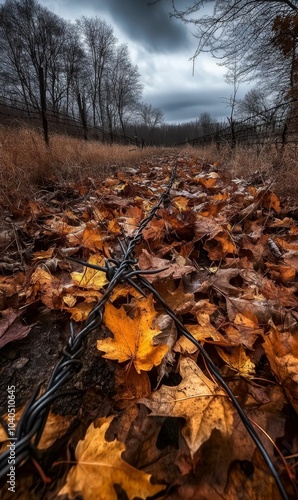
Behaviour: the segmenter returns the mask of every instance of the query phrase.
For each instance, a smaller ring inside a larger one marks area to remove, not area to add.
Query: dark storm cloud
[[[37,0],[42,4],[63,18],[73,21],[83,16],[90,17],[97,16],[107,21],[114,29],[119,43],[126,42],[131,51],[132,63],[138,65],[144,87],[143,101],[161,109],[164,113],[165,122],[183,122],[197,119],[204,112],[210,113],[213,118],[220,120],[225,119],[230,113],[230,108],[226,105],[233,90],[224,82],[223,73],[206,53],[197,60],[195,70],[196,75],[192,76],[192,64],[188,61],[195,52],[197,40],[191,34],[196,31],[194,26],[185,25],[181,22],[170,17],[169,13],[172,9],[172,0],[161,0],[154,5],[148,6],[149,0]],[[174,0],[178,9],[182,9],[191,4],[193,0]],[[242,98],[239,91],[237,98]]]
[[[84,3],[87,9],[91,8],[95,13],[97,10],[100,17],[102,11],[108,13],[116,24],[128,39],[132,40],[141,45],[149,52],[154,52],[165,53],[190,48],[190,35],[185,25],[175,19],[170,17],[171,3],[169,0],[163,0],[153,5],[149,5],[149,0],[86,0]],[[82,5],[82,0],[70,0],[69,5],[73,10]],[[66,0],[60,0],[66,4]]]

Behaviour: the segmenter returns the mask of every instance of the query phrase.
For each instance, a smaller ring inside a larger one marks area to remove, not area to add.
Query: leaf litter
[[[56,187],[60,197],[48,196],[16,206],[9,215],[9,228],[1,230],[0,248],[3,261],[0,279],[0,346],[18,345],[19,339],[32,335],[32,316],[36,322],[44,310],[53,316],[63,314],[66,332],[70,318],[76,322],[78,331],[102,295],[108,282],[105,273],[66,259],[70,257],[103,267],[106,258],[122,258],[119,238],[132,237],[165,188],[173,165],[177,162],[178,170],[169,207],[162,208],[143,232],[143,239],[136,249],[140,269],[145,271],[159,269],[159,273],[146,276],[192,334],[206,349],[256,428],[269,455],[280,475],[290,498],[294,498],[298,456],[297,424],[298,398],[298,278],[298,226],[285,200],[281,200],[266,186],[249,185],[238,179],[233,181],[218,164],[206,164],[188,155],[170,153],[142,161],[138,168],[117,170],[113,178],[87,180],[85,188],[72,182]],[[67,409],[62,415],[51,413],[51,437],[57,424],[57,441],[47,440],[47,426],[43,443],[50,442],[40,458],[51,481],[46,487],[40,479],[28,480],[18,472],[23,498],[52,498],[74,498],[79,495],[86,499],[147,498],[153,496],[174,500],[195,498],[222,499],[242,499],[280,498],[275,483],[227,396],[213,379],[196,347],[186,339],[178,336],[175,326],[167,318],[161,305],[149,294],[146,298],[126,283],[117,285],[105,309],[102,328],[96,332],[92,347],[108,367],[114,386],[113,393],[102,394],[101,405],[89,407],[84,399],[76,417],[76,427],[69,432]],[[17,234],[18,244],[14,252],[5,248],[13,245],[13,234]],[[92,394],[99,381],[92,379],[88,387]],[[64,459],[56,464],[55,453]]]

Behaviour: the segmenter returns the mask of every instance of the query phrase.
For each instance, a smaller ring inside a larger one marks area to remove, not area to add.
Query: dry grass
[[[103,178],[111,171],[111,167],[117,167],[136,164],[141,158],[156,153],[156,148],[147,148],[142,151],[133,146],[113,145],[104,144],[94,141],[87,142],[79,139],[62,135],[53,135],[50,139],[50,148],[46,147],[41,132],[27,128],[17,129],[10,129],[0,126],[0,202],[2,206],[13,204],[26,198],[35,196],[41,188],[46,187],[53,179],[59,182],[80,181],[90,176]]]
[[[50,149],[45,146],[42,134],[29,128],[11,129],[0,127],[0,205],[4,206],[15,205],[20,201],[36,196],[41,189],[54,180],[60,183],[72,181],[80,181],[88,177],[103,178],[111,173],[111,167],[119,167],[135,165],[143,158],[162,153],[162,148],[147,148],[142,151],[132,146],[116,145],[112,146],[93,141],[87,142],[75,138],[62,135],[53,135],[50,140]],[[283,154],[277,153],[274,147],[265,147],[257,152],[255,148],[248,148],[240,147],[233,151],[227,146],[218,150],[215,145],[202,148],[188,146],[181,149],[179,154],[186,154],[199,158],[204,162],[211,163],[219,161],[221,165],[220,169],[224,170],[231,178],[242,177],[246,178],[257,172],[264,181],[272,180],[273,189],[280,195],[287,196],[297,202],[298,151],[288,145]]]
[[[203,148],[188,146],[185,150],[190,154],[199,158],[204,162],[209,163],[220,162],[220,169],[224,170],[228,174],[231,179],[236,178],[242,178],[246,179],[258,176],[260,182],[268,182],[272,183],[272,188],[279,196],[288,197],[293,201],[297,203],[298,152],[298,148],[289,144],[285,147],[284,151],[277,151],[274,145],[267,145],[258,149],[255,147],[237,147],[234,151],[228,146],[219,149],[214,145],[207,146]]]

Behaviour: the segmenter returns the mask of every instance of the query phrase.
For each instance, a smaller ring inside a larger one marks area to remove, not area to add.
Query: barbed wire
[[[226,125],[205,134],[204,133],[194,138],[186,140],[182,142],[176,143],[176,146],[181,146],[187,144],[195,145],[202,144],[208,144],[212,142],[223,142],[228,143],[232,142],[232,133],[236,136],[233,138],[240,142],[248,141],[250,145],[261,145],[263,141],[273,139],[283,144],[284,140],[283,136],[284,132],[284,125],[288,126],[286,143],[297,144],[297,120],[298,116],[297,112],[297,99],[293,99],[267,109],[268,117],[267,122],[264,116],[257,113],[250,116],[242,120],[234,119]],[[294,109],[296,110],[295,114],[289,112]],[[281,110],[281,114],[272,114]],[[288,130],[290,125],[295,126]],[[253,144],[251,140],[255,141]]]
[[[123,255],[121,260],[110,258],[105,260],[105,266],[99,266],[77,259],[70,257],[68,259],[90,268],[105,272],[108,282],[107,288],[96,306],[92,309],[82,329],[78,334],[74,333],[73,323],[70,324],[70,336],[66,345],[63,350],[63,354],[55,367],[45,390],[43,394],[39,396],[41,384],[39,384],[25,408],[17,426],[15,442],[15,462],[17,467],[30,457],[38,461],[37,447],[42,435],[52,403],[57,399],[77,391],[60,391],[61,387],[72,379],[82,365],[80,358],[84,351],[87,336],[102,324],[104,307],[116,285],[125,282],[131,285],[144,296],[149,292],[154,296],[174,322],[178,331],[193,343],[203,357],[210,372],[229,397],[240,418],[261,454],[269,470],[275,481],[283,500],[288,500],[287,494],[280,479],[273,463],[251,422],[228,385],[222,377],[218,369],[207,352],[182,323],[171,308],[145,277],[146,274],[156,274],[164,269],[144,271],[138,267],[138,259],[134,258],[135,248],[142,240],[143,231],[156,215],[161,206],[168,208],[170,201],[170,192],[176,177],[177,167],[177,159],[174,165],[166,188],[156,204],[139,224],[135,234],[129,242],[126,237],[123,243],[120,239],[119,244]],[[0,456],[0,478],[5,477],[9,471],[8,459],[10,451],[8,450]]]

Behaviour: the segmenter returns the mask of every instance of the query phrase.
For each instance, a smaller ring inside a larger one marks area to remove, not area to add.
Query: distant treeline
[[[203,113],[193,122],[178,124],[165,124],[162,110],[142,101],[142,85],[138,68],[131,61],[127,44],[120,44],[114,35],[112,27],[99,17],[89,18],[83,17],[74,23],[64,20],[34,0],[6,0],[0,7],[0,123],[14,126],[25,124],[42,128],[47,144],[52,132],[66,133],[89,139],[133,144],[143,147],[147,145],[164,145],[169,146],[184,143],[196,144],[222,140],[235,145],[241,128],[240,120],[250,120],[247,129],[262,126],[262,134],[265,129],[271,130],[282,130],[286,139],[288,125],[283,129],[283,120],[293,114],[293,104],[275,101],[259,89],[249,91],[243,100],[237,102],[235,94],[231,102],[232,113],[225,123],[220,123],[213,119],[208,112]],[[220,134],[227,126],[228,133]]]

